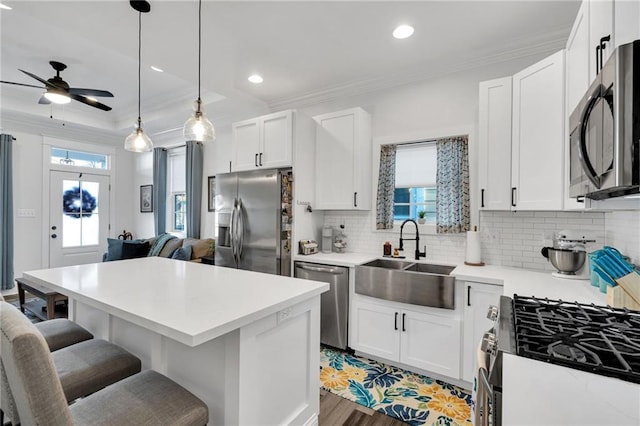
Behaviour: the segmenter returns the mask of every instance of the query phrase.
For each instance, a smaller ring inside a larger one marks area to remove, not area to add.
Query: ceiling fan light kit
[[[207,142],[215,140],[216,136],[213,124],[207,119],[202,110],[201,89],[201,22],[202,0],[199,0],[198,19],[198,97],[194,104],[194,113],[186,122],[183,129],[183,135],[186,140],[189,140],[201,142]]]
[[[140,108],[141,100],[141,15],[150,11],[150,5],[145,1],[132,1],[129,1],[133,9],[139,12],[138,45],[138,111],[137,126],[129,136],[125,140],[124,149],[133,152],[148,152],[153,150],[153,143],[148,135],[143,132]]]
[[[67,104],[71,102],[71,98],[68,95],[64,90],[56,88],[49,88],[43,95],[46,99],[53,103],[58,104]]]

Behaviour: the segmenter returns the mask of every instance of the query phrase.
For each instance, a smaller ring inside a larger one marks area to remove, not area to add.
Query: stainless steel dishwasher
[[[321,294],[321,343],[341,349],[346,349],[348,342],[348,320],[349,298],[349,268],[343,267],[302,262],[295,262],[295,277],[329,283],[330,287],[329,291]]]

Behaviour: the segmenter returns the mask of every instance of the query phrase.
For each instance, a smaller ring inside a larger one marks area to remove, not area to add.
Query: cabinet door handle
[[[612,36],[608,35],[601,38],[599,48],[600,46],[600,53],[599,51],[600,57],[600,69],[602,69],[603,65],[603,53],[606,47],[607,42],[609,42]]]
[[[598,75],[601,67],[600,66],[600,56],[601,58],[600,52],[601,46],[599,45],[597,45],[595,49],[596,49],[596,55],[595,53],[596,61],[596,75]]]
[[[470,296],[471,286],[467,286],[467,306],[471,306],[471,305],[470,301],[471,303]]]
[[[406,314],[404,312],[402,315],[402,331],[404,332],[406,331],[405,326],[405,318]]]
[[[254,164],[255,162],[255,167],[258,167],[258,153],[256,153],[255,155]]]
[[[398,312],[395,312],[394,321],[394,330],[398,330],[397,322],[398,316]]]
[[[259,165],[262,166],[263,166],[262,161],[262,159],[263,153],[259,153]]]
[[[483,187],[481,190],[481,207],[483,208],[485,207],[484,200],[484,196],[485,190]]]
[[[357,194],[359,193],[355,192],[354,193],[354,207],[357,207]]]
[[[516,207],[515,197],[516,195],[516,187],[512,187],[511,192],[511,205],[512,207]]]
[[[585,201],[585,196],[577,196],[576,198],[576,202],[580,203],[584,203]]]

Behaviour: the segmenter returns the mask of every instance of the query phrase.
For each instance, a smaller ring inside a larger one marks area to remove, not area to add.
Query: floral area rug
[[[321,350],[321,362],[320,383],[325,390],[367,407],[378,411],[412,425],[447,426],[472,426],[472,396],[468,391],[447,383],[371,360],[324,347]]]

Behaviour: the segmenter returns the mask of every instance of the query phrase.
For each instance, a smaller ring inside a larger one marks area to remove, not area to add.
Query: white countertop
[[[587,280],[576,280],[557,278],[552,276],[550,272],[538,272],[515,268],[492,265],[477,267],[446,262],[421,259],[416,262],[450,265],[457,265],[451,274],[460,280],[481,282],[503,286],[503,294],[511,297],[515,294],[526,296],[544,297],[552,299],[561,299],[567,301],[576,301],[582,303],[593,303],[599,305],[606,305],[606,295],[602,293]],[[312,255],[294,255],[294,260],[316,263],[353,267],[382,257],[370,254],[356,253],[320,253]],[[413,262],[417,261],[408,258],[399,260]]]
[[[191,346],[195,346],[253,322],[268,315],[327,291],[330,285],[325,283],[169,259],[158,257],[143,258],[31,271],[23,273],[26,279],[53,289],[72,298]]]
[[[560,299],[571,302],[576,301],[582,303],[593,303],[599,305],[606,305],[606,294],[601,293],[598,288],[591,286],[589,280],[579,280],[556,278],[549,272],[537,272],[514,268],[489,265],[481,267],[463,265],[457,267],[452,273],[458,280],[475,281],[503,285],[503,294],[511,297],[515,294],[526,296],[545,297],[551,299]]]
[[[312,255],[303,255],[297,254],[293,256],[294,261],[298,261],[323,264],[327,264],[339,266],[353,267],[376,259],[380,257],[375,255],[359,253],[324,253],[320,252]]]

